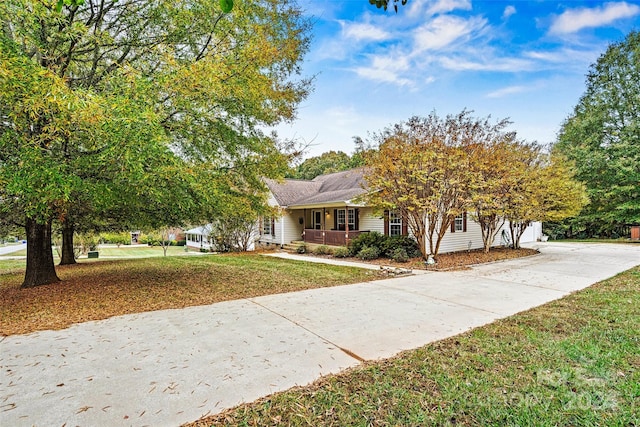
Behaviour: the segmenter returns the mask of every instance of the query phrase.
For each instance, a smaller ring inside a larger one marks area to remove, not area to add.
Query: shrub
[[[322,255],[331,254],[332,251],[331,250],[328,246],[324,245],[319,245],[321,246],[316,247],[313,252],[316,255]]]
[[[90,251],[95,251],[99,248],[100,239],[99,235],[88,233],[77,234],[74,238],[74,242],[78,243],[82,248],[82,253],[84,254]]]
[[[359,234],[355,239],[351,240],[349,246],[350,254],[353,256],[357,256],[360,252],[360,251],[366,247],[372,248],[376,248],[379,253],[383,252],[383,247],[388,237],[374,231],[375,232],[363,233]]]
[[[396,262],[398,262],[402,263],[407,262],[409,258],[405,249],[401,247],[398,247],[392,251],[390,258]]]
[[[303,254],[307,252],[307,248],[305,244],[303,244],[305,243],[301,244],[297,247],[296,252],[299,254]]]
[[[380,248],[381,252],[386,256],[393,259],[394,252],[398,249],[404,249],[406,256],[410,258],[420,257],[421,255],[418,245],[414,238],[407,236],[395,236],[391,237],[388,237],[384,243],[382,248]]]
[[[138,241],[141,244],[146,244],[149,246],[160,246],[161,239],[160,236],[151,234],[144,234],[139,236]]]
[[[378,258],[380,254],[378,248],[374,247],[364,247],[358,252],[357,257],[363,260],[373,260]]]
[[[333,256],[339,258],[345,258],[349,256],[350,254],[350,252],[348,248],[343,246],[335,249],[333,253]]]
[[[104,243],[115,244],[119,247],[121,245],[127,245],[131,243],[131,234],[127,232],[113,232],[109,233],[101,233],[100,236],[101,239]]]

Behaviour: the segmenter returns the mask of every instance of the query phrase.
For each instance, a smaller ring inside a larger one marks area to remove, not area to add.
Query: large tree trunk
[[[63,225],[62,232],[62,245],[60,265],[67,265],[76,264],[76,261],[74,251],[74,244],[73,240],[74,236],[74,227],[73,222],[67,219],[61,224]]]
[[[60,281],[56,273],[53,258],[51,239],[51,220],[48,221],[44,224],[39,224],[34,219],[27,218],[25,227],[27,238],[27,262],[25,276],[21,288],[27,288],[54,283]]]

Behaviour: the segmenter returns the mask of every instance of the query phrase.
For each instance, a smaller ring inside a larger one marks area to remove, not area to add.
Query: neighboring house
[[[375,231],[387,235],[408,235],[406,223],[393,212],[375,213],[372,208],[357,202],[358,197],[366,193],[362,167],[357,169],[318,176],[311,181],[288,179],[281,181],[266,179],[265,182],[270,192],[269,205],[281,208],[281,214],[272,218],[262,218],[259,227],[260,235],[259,244],[281,246],[296,241],[337,246],[345,245],[361,233]],[[455,219],[440,246],[441,253],[480,248],[483,246],[480,227],[465,214]],[[540,223],[536,223],[527,229],[520,243],[540,240],[542,232]],[[494,245],[503,245],[502,233],[498,232]]]
[[[185,232],[186,242],[186,246],[190,248],[209,251],[212,247],[212,243],[210,240],[210,235],[212,228],[211,224],[207,224],[207,225],[195,227],[190,229]]]
[[[188,230],[185,232],[186,246],[190,248],[206,251],[216,251],[223,250],[223,248],[217,247],[215,239],[211,234],[214,227],[211,223],[203,226],[199,226]],[[249,238],[250,242],[249,243],[248,250],[255,250],[255,240],[257,240],[257,229],[253,227],[252,234]],[[238,242],[239,247],[243,246]]]

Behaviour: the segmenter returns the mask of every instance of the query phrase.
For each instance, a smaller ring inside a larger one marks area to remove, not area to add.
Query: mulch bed
[[[403,268],[436,271],[464,270],[473,265],[531,256],[539,253],[538,250],[527,248],[514,249],[506,248],[492,248],[489,253],[485,253],[482,249],[441,254],[436,257],[436,265],[427,266],[422,258],[411,258],[407,263],[399,263],[387,258],[381,258],[369,261],[364,261],[358,258],[340,258],[341,260],[359,262]],[[318,255],[308,254],[312,257]],[[325,258],[332,256],[320,256]]]

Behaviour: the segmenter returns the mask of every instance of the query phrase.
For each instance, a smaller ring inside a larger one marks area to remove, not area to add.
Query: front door
[[[314,211],[313,214],[314,220],[313,218],[314,229],[318,230],[322,229],[322,212],[320,211]]]

